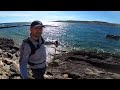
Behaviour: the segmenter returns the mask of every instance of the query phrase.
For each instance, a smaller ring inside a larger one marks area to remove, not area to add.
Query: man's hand
[[[57,48],[59,44],[58,41],[55,41],[53,44],[54,44]]]

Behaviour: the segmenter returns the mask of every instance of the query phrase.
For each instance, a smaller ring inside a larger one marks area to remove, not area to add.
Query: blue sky
[[[34,20],[47,21],[62,20],[80,20],[85,21],[83,20],[88,21],[104,21],[114,23],[120,23],[120,11],[0,11],[0,23],[13,22],[27,22],[31,21],[30,22]]]

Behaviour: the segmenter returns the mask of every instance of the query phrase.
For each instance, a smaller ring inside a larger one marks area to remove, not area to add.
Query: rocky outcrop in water
[[[120,36],[114,35],[106,35],[106,38],[116,40],[120,40]]]

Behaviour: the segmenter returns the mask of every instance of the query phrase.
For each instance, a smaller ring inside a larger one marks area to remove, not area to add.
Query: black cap
[[[31,28],[34,27],[38,26],[42,27],[46,28],[45,27],[42,23],[41,21],[33,21],[31,24]]]

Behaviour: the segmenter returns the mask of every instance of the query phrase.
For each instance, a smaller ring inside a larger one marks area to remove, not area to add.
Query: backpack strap
[[[27,43],[28,43],[31,49],[31,53],[30,53],[29,57],[33,54],[35,53],[36,49],[36,48],[33,44],[29,39],[30,38],[28,38],[23,41]]]
[[[44,41],[43,37],[41,37],[42,43],[39,45],[37,45],[37,48],[35,47],[33,43],[28,39],[30,38],[28,38],[24,40],[23,41],[29,44],[30,48],[31,48],[31,52],[29,56],[29,57],[34,54],[37,49],[39,49],[42,44],[44,44],[45,41]]]
[[[45,41],[41,35],[42,44],[46,43],[45,42]]]

